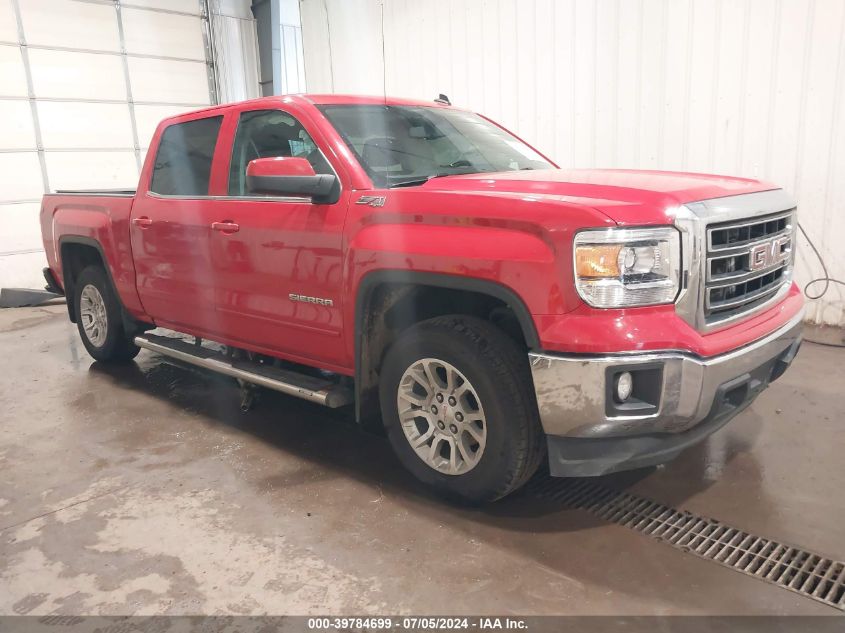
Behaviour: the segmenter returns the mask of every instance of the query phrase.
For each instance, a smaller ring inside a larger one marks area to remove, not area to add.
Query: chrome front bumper
[[[749,381],[753,372],[773,359],[781,358],[788,364],[800,344],[803,310],[787,324],[768,336],[729,353],[709,358],[701,358],[679,352],[627,353],[599,356],[571,356],[536,353],[529,354],[531,368],[542,425],[547,435],[574,438],[605,438],[635,436],[647,434],[681,434],[692,429],[710,415],[718,396],[729,386],[742,385],[743,376]],[[626,413],[620,414],[607,404],[611,394],[608,381],[615,367],[636,370],[637,366],[659,369],[659,402],[646,414]]]

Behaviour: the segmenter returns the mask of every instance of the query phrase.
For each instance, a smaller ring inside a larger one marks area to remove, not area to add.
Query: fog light
[[[616,397],[619,402],[625,402],[631,395],[633,387],[633,379],[630,372],[623,372],[616,377],[615,393]]]

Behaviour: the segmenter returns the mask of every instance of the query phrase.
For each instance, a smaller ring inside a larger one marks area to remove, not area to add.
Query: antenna
[[[445,105],[451,105],[451,103],[447,95],[440,93],[438,97],[433,102]]]

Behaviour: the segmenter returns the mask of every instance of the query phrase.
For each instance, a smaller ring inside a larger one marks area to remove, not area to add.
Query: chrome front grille
[[[793,258],[794,218],[795,209],[751,218],[710,224],[706,228],[706,248],[704,298],[703,306],[705,321],[708,325],[739,316],[760,306],[772,299],[785,284],[789,283]]]

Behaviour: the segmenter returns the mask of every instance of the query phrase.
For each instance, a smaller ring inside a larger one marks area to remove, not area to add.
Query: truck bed
[[[93,196],[133,197],[136,193],[136,189],[87,189],[85,190],[56,190],[55,192],[45,195],[70,195]]]
[[[131,189],[88,189],[71,191],[61,190],[44,196],[40,214],[42,236],[48,264],[54,278],[65,292],[60,250],[63,242],[74,244],[74,248],[84,247],[98,251],[100,259],[109,264],[109,270],[118,294],[129,311],[140,311],[140,304],[135,287],[135,273],[130,242],[130,217],[135,191]]]

